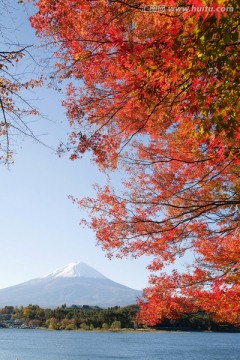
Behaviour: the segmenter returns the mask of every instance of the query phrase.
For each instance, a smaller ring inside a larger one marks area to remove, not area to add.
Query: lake
[[[20,329],[0,329],[0,359],[3,360],[20,360],[75,360],[79,359],[92,360],[118,359],[167,360],[240,360],[240,333],[226,333],[176,332],[90,332],[53,331]]]

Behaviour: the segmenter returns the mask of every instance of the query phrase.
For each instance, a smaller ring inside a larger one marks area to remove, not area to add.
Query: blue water
[[[240,334],[220,333],[202,333],[158,332],[142,333],[138,332],[124,333],[119,332],[113,333],[109,332],[81,332],[59,331],[4,329],[0,329],[0,360],[16,360],[16,356],[20,360],[75,360],[79,359],[92,360],[115,359],[170,360],[240,360]]]

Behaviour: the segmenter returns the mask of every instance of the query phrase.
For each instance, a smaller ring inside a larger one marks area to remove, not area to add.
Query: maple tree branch
[[[7,154],[6,161],[8,161],[10,154],[10,144],[8,131],[9,125],[6,118],[5,109],[3,103],[1,95],[0,98],[0,104],[3,116],[4,122],[5,131],[7,142]]]

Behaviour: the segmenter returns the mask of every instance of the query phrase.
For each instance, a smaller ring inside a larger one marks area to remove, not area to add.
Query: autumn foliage
[[[40,142],[36,137],[30,125],[33,115],[39,115],[38,111],[29,98],[33,99],[33,88],[42,86],[42,76],[36,73],[38,67],[36,61],[33,57],[33,45],[29,44],[21,43],[17,40],[19,36],[23,42],[25,36],[17,19],[17,15],[14,15],[14,10],[18,11],[22,6],[21,1],[16,2],[16,7],[7,0],[0,1],[0,28],[1,38],[0,61],[0,164],[8,165],[13,162],[13,157],[19,137],[22,138],[29,137]],[[23,18],[19,21],[23,22]]]
[[[104,188],[98,188],[96,198],[74,199],[81,207],[88,208],[91,216],[90,227],[95,230],[98,242],[103,249],[118,256],[134,256],[149,255],[153,259],[148,269],[152,272],[149,287],[144,290],[145,301],[141,303],[140,320],[145,323],[154,324],[165,318],[176,318],[180,313],[197,311],[201,309],[211,314],[216,321],[240,324],[240,275],[239,208],[240,204],[239,161],[239,44],[239,2],[188,0],[183,4],[179,1],[162,1],[166,6],[165,11],[150,12],[152,1],[90,0],[41,0],[37,2],[38,11],[31,21],[38,34],[54,47],[56,59],[56,76],[59,80],[73,79],[68,88],[64,104],[73,131],[70,137],[71,159],[76,159],[90,149],[100,169],[110,172],[123,167],[125,176],[122,187],[115,187],[110,183]],[[164,272],[167,265],[175,266],[181,257],[191,260],[184,271],[173,270],[171,274]]]
[[[17,69],[17,64],[25,57],[28,47],[21,47],[20,45],[16,45],[14,50],[13,46],[9,49],[5,51],[0,51],[0,73],[1,71],[0,80],[0,162],[3,163],[8,164],[12,162],[12,157],[14,144],[16,141],[16,135],[26,136],[30,136],[34,138],[34,136],[26,120],[27,116],[35,115],[39,114],[37,110],[31,106],[22,93],[30,88],[31,89],[42,84],[41,79],[37,80],[33,79],[25,79],[23,82],[24,74]]]

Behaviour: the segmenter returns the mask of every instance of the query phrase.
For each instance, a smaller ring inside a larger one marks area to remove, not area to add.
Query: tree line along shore
[[[110,331],[131,330],[167,330],[219,331],[239,331],[239,329],[227,323],[215,323],[209,315],[201,311],[193,314],[187,314],[180,315],[178,319],[165,319],[160,323],[153,327],[149,327],[138,322],[137,314],[140,308],[136,305],[131,305],[123,307],[117,306],[105,309],[95,306],[82,305],[82,306],[73,305],[68,308],[65,304],[55,309],[42,308],[37,305],[30,305],[23,307],[6,306],[0,309],[0,328],[42,328],[52,330],[61,330]]]

